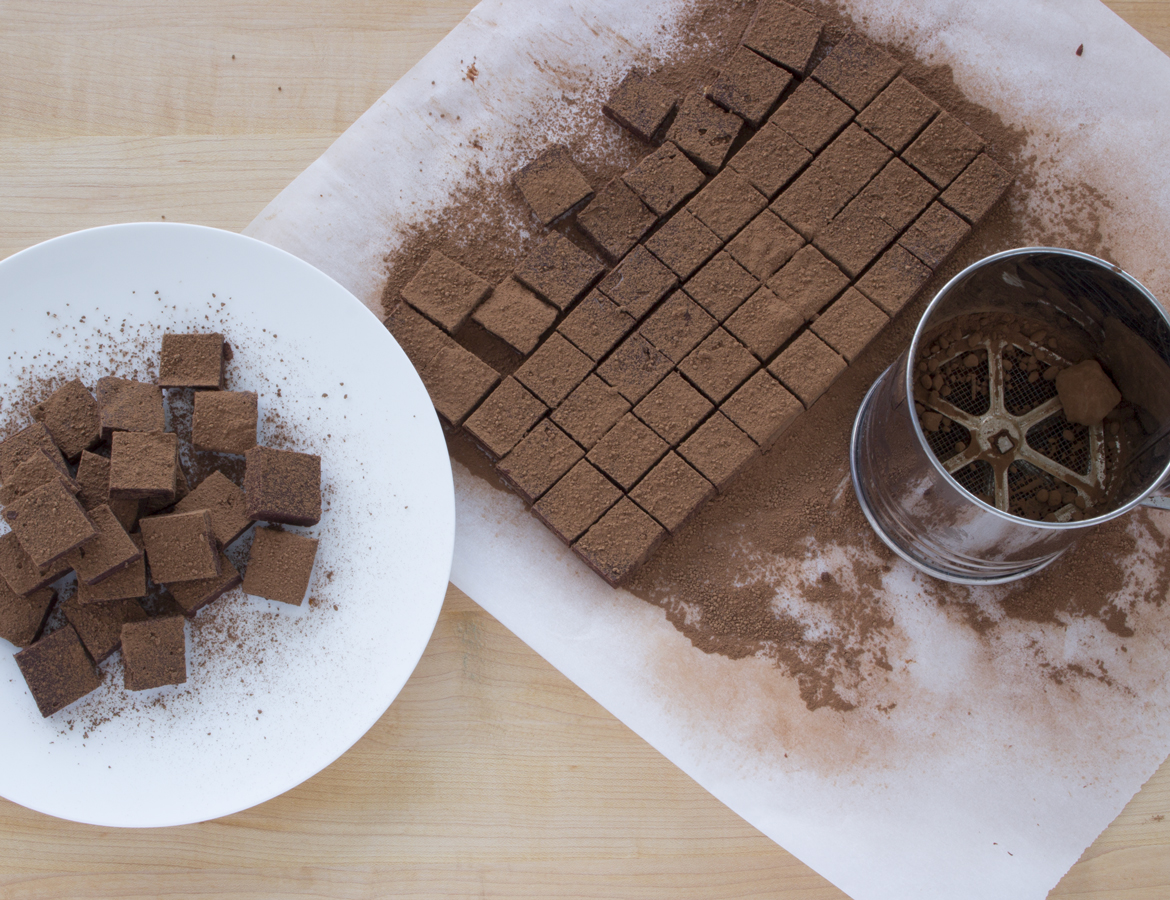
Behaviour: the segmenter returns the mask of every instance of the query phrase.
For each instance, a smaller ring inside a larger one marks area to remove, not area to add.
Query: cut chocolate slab
[[[774,376],[808,408],[822,395],[847,365],[842,358],[811,331],[805,331],[769,365],[768,370]]]
[[[402,297],[417,310],[449,332],[453,332],[464,323],[473,310],[490,292],[491,286],[487,281],[437,250],[432,252],[410,282],[401,289]]]
[[[606,267],[558,232],[552,232],[515,268],[514,277],[563,312],[587,291],[604,273]]]
[[[195,391],[194,398],[192,441],[196,449],[238,455],[242,455],[257,443],[258,401],[256,392]]]
[[[481,360],[472,352],[455,343],[451,342],[440,349],[419,373],[437,412],[449,422],[455,425],[461,424],[499,380],[499,374],[489,365]]]
[[[855,289],[851,287],[809,326],[822,340],[836,351],[848,362],[852,362],[870,342],[888,321],[888,316]]]
[[[728,167],[738,173],[770,200],[812,159],[812,154],[802,146],[790,134],[770,123],[759,130],[729,161]]]
[[[63,604],[62,609],[66,619],[74,629],[94,662],[100,663],[121,648],[122,626],[129,622],[140,622],[146,620],[147,614],[139,603],[134,599],[117,600],[99,603],[82,603],[76,594]]]
[[[278,531],[274,528],[256,528],[256,538],[252,542],[252,552],[248,559],[248,567],[244,571],[244,593],[298,606],[304,603],[313,574],[313,564],[317,558],[317,540],[287,531]]]
[[[893,244],[857,283],[856,288],[891,317],[898,313],[923,286],[933,273],[929,268],[899,244]]]
[[[920,216],[901,237],[898,242],[932,270],[939,268],[970,231],[970,226],[939,202],[935,202]]]
[[[69,554],[65,559],[77,574],[79,582],[94,585],[142,557],[142,550],[132,541],[108,506],[99,506],[88,513],[97,530],[96,536]]]
[[[170,685],[184,684],[187,679],[185,644],[185,619],[181,616],[166,616],[123,625],[121,638],[126,690],[139,691]]]
[[[669,449],[669,445],[632,413],[628,413],[589,451],[586,459],[627,492]]]
[[[938,105],[902,77],[898,75],[857,117],[857,122],[896,153],[901,153],[939,111]]]
[[[720,411],[759,445],[762,450],[767,450],[804,410],[799,400],[790,393],[770,374],[761,369],[720,407]]]
[[[439,350],[449,345],[452,341],[443,331],[416,311],[407,302],[399,302],[386,320],[386,326],[416,369],[421,372]]]
[[[501,457],[508,453],[531,429],[546,411],[546,406],[521,385],[514,377],[508,377],[503,380],[471,416],[463,423],[466,429],[493,457]],[[250,488],[245,484],[245,493],[250,496]]]
[[[643,247],[634,248],[621,264],[602,280],[598,286],[599,290],[635,320],[641,319],[652,307],[678,285],[678,278],[673,271]]]
[[[57,481],[70,493],[76,495],[80,489],[76,482],[58,469],[54,457],[59,458],[59,454],[50,455],[42,450],[37,450],[25,459],[0,489],[0,502],[6,505],[10,504],[18,498],[51,481]]]
[[[15,533],[9,532],[0,537],[0,575],[9,588],[19,596],[26,596],[50,585],[66,575],[70,570],[70,566],[63,559],[59,560],[44,568],[38,568],[21,546]]]
[[[900,232],[922,212],[937,195],[936,188],[898,158],[894,158],[874,177],[849,205],[846,209],[854,209],[882,219],[896,232]]]
[[[660,261],[669,268],[681,279],[687,279],[720,249],[723,243],[719,237],[687,210],[683,209],[663,224],[643,245]]]
[[[705,178],[702,171],[693,164],[677,145],[667,142],[654,152],[645,157],[635,166],[620,177],[641,199],[650,210],[660,217],[668,215],[703,185]]]
[[[762,286],[725,321],[725,328],[761,361],[765,361],[773,354],[804,325],[805,320],[799,309],[789,302],[779,298],[766,286]]]
[[[567,149],[560,145],[553,145],[519,170],[513,178],[514,183],[542,225],[547,227],[577,209],[593,195],[591,187],[575,165]]]
[[[220,390],[223,386],[224,352],[224,336],[217,333],[197,334],[163,334],[158,385],[165,388],[192,388],[206,390]]]
[[[731,482],[758,454],[758,448],[751,438],[737,427],[722,413],[716,412],[690,437],[679,448],[678,453],[721,492],[725,490]]]
[[[941,190],[947,187],[976,157],[984,147],[984,140],[956,118],[945,111],[938,114],[922,133],[903,153],[902,158],[913,166]]]
[[[802,82],[785,100],[769,120],[769,125],[779,128],[788,134],[799,144],[812,154],[818,153],[848,125],[853,117],[853,110],[826,89],[809,78]]]
[[[226,593],[242,584],[242,576],[227,557],[220,553],[220,576],[204,580],[190,581],[168,585],[169,591],[174,601],[182,610],[186,617],[194,617],[197,612],[221,597]]]
[[[656,142],[675,106],[675,98],[669,91],[642,70],[636,68],[629,71],[602,107],[603,113],[644,141]]]
[[[16,654],[15,659],[42,716],[47,718],[94,690],[100,685],[100,676],[73,627],[67,624]]]
[[[574,549],[588,565],[610,584],[616,586],[624,581],[649,558],[667,533],[661,526],[629,499],[624,497],[611,509],[574,545]]]
[[[896,238],[897,232],[884,220],[851,204],[814,238],[814,242],[820,251],[835,263],[853,279],[866,267]]]
[[[592,448],[630,409],[630,405],[617,389],[607,384],[595,375],[589,375],[552,414],[551,419],[585,450]]]
[[[581,460],[546,493],[532,508],[534,513],[559,537],[569,545],[575,540],[622,496],[619,489],[586,460]]]
[[[595,362],[605,356],[634,326],[635,319],[599,290],[595,289],[578,303],[558,327],[558,331]],[[669,272],[670,280],[676,280],[674,274]],[[662,265],[653,260],[656,265]]]
[[[736,115],[721,108],[701,93],[695,92],[686,97],[681,104],[678,112],[666,135],[666,139],[674,143],[705,173],[712,175],[722,167],[743,127],[743,121]]]
[[[835,45],[829,55],[817,65],[811,76],[837,95],[855,110],[861,110],[868,104],[891,82],[901,69],[901,65],[879,48],[855,32],[850,32]]]
[[[942,195],[941,201],[973,225],[982,220],[1003,195],[1012,182],[1012,175],[984,153],[981,153],[952,183]]]
[[[110,376],[99,379],[96,389],[103,439],[108,441],[114,432],[121,431],[156,433],[165,431],[166,419],[161,388],[157,385]]]
[[[317,455],[258,446],[247,451],[244,487],[246,498],[246,513],[250,519],[284,524],[305,526],[317,524],[321,516],[321,460]],[[155,579],[165,582],[169,579]]]
[[[770,210],[764,210],[751,221],[727,246],[727,252],[756,279],[766,280],[791,258],[804,242],[803,238]]]
[[[736,50],[707,90],[707,94],[715,103],[740,117],[754,127],[758,127],[774,108],[783,92],[792,81],[792,76],[786,71],[745,46],[741,46]]]
[[[4,583],[0,581],[0,639],[6,640],[18,648],[23,648],[32,644],[39,636],[56,600],[56,593],[47,588],[22,596],[13,591]]]
[[[799,250],[767,283],[768,287],[777,297],[797,310],[806,322],[812,320],[817,313],[827,305],[848,286],[850,279],[812,245],[807,245]]]
[[[177,481],[177,436],[172,433],[117,432],[113,435],[110,463],[110,498],[115,499],[137,500],[157,498],[165,500],[174,500]]]
[[[498,472],[527,500],[534,503],[584,456],[583,449],[551,421],[544,419],[497,465]]]
[[[209,514],[206,509],[195,512],[147,517],[139,522],[151,575],[154,581],[165,584],[218,577],[221,573],[219,569],[219,555]]]
[[[722,327],[716,330],[679,364],[679,371],[714,403],[719,404],[752,374],[757,369],[759,364],[750,352]]]
[[[653,312],[638,331],[670,360],[678,363],[718,325],[714,319],[682,291],[676,291]]]
[[[475,310],[471,318],[490,332],[499,337],[524,356],[530,354],[555,321],[558,311],[538,298],[536,294],[512,278],[508,278],[494,289],[491,296]]]
[[[801,75],[805,74],[818,43],[823,27],[822,21],[800,9],[778,0],[761,0],[742,39],[743,44],[765,57]]]
[[[76,596],[78,602],[84,604],[92,603],[98,604],[114,600],[140,599],[146,596],[148,590],[143,540],[140,534],[134,534],[129,537],[138,550],[144,553],[137,560],[94,585],[89,585],[79,580]]]
[[[555,408],[577,387],[593,367],[593,361],[558,333],[552,333],[520,367],[515,374],[515,379],[550,408]]]
[[[215,471],[173,508],[176,513],[187,513],[207,509],[212,521],[213,532],[220,547],[226,547],[243,534],[253,522],[247,517],[245,493],[220,471]]]
[[[96,535],[96,529],[74,496],[65,489],[58,480],[35,489],[17,500],[3,511],[3,517],[16,535],[21,547],[37,567],[44,569]]]
[[[7,483],[15,474],[20,465],[38,452],[43,452],[51,459],[62,474],[68,477],[69,471],[45,424],[38,422],[23,429],[0,443],[0,482]]]
[[[686,282],[683,290],[718,321],[722,321],[759,287],[759,281],[740,265],[725,250],[717,254]]]
[[[716,493],[714,486],[673,451],[665,456],[628,495],[631,499],[670,532],[675,532]]]
[[[642,335],[634,333],[624,340],[597,369],[597,374],[607,383],[614,387],[632,404],[639,402],[672,368],[671,361],[659,351]]]
[[[676,445],[686,437],[714,408],[710,401],[676,372],[671,372],[635,407],[634,414],[671,445]]]
[[[767,199],[744,178],[731,169],[724,169],[688,203],[686,209],[694,215],[723,241],[728,241],[767,205]]]
[[[31,407],[30,412],[33,419],[45,425],[53,441],[67,459],[76,459],[83,451],[92,447],[101,440],[100,414],[97,401],[79,379],[74,379],[64,385],[43,401]]]
[[[613,178],[578,215],[577,223],[580,228],[598,247],[611,264],[622,258],[655,224],[657,217],[639,198],[637,194],[620,178]]]

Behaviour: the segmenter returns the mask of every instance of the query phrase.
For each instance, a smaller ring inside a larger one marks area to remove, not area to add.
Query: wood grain
[[[122,831],[63,823],[0,800],[0,898],[254,898],[487,897],[772,898],[776,900],[841,900],[845,895],[736,817],[458,591],[451,587],[434,636],[416,672],[386,715],[347,755],[304,785],[260,807],[210,823],[166,830]],[[471,0],[353,0],[323,4],[307,0],[74,3],[8,1],[0,15],[0,258],[57,234],[110,222],[171,219],[238,230],[471,9]],[[1170,896],[1170,765],[1164,765],[1051,894],[1063,900],[1148,900]],[[1108,4],[1164,50],[1170,50],[1170,1],[1116,0]]]

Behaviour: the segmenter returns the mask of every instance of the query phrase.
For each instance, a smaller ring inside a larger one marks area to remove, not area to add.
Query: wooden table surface
[[[721,805],[456,589],[450,587],[437,629],[414,675],[388,712],[350,752],[306,784],[257,808],[216,821],[172,829],[121,831],[64,823],[0,800],[0,898],[524,897],[757,898],[824,900],[845,895]],[[174,220],[239,230],[467,13],[473,0],[331,0],[224,0],[71,2],[7,0],[0,5],[0,258],[40,241],[81,228],[125,221]],[[1170,766],[1165,764],[1056,888],[1051,897],[1137,900],[1170,897]],[[1110,0],[1109,5],[1163,50],[1170,52],[1170,0]]]

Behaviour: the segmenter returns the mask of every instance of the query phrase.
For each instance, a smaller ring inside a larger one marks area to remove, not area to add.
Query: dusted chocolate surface
[[[938,269],[970,231],[970,227],[960,218],[940,203],[935,201],[906,231],[899,240],[900,244],[931,269]]]
[[[765,451],[796,419],[804,410],[799,400],[790,393],[768,372],[761,370],[754,375],[719,408],[722,412]]]
[[[101,678],[73,627],[67,624],[16,654],[15,659],[42,716],[47,718],[97,688]]]
[[[833,92],[855,110],[861,110],[885,88],[900,71],[900,65],[887,54],[855,32],[847,33],[833,48],[829,55],[813,70],[812,77]]]
[[[720,169],[730,154],[732,146],[742,130],[744,123],[740,117],[721,108],[701,93],[689,94],[682,102],[674,120],[665,137],[679,147],[704,173],[713,174]]]
[[[758,363],[751,353],[724,328],[718,328],[679,364],[679,371],[714,403],[719,404],[758,367]]]
[[[99,604],[107,601],[144,598],[147,594],[146,562],[141,534],[135,533],[129,537],[141,554],[138,559],[93,585],[89,585],[79,580],[77,592],[75,596],[78,602],[83,604],[92,603]]]
[[[555,321],[557,314],[556,309],[540,300],[535,294],[514,279],[510,278],[495,287],[491,295],[473,314],[473,320],[503,340],[520,353],[526,355],[532,351]]]
[[[768,288],[780,299],[798,311],[808,322],[849,284],[849,278],[843,272],[812,245],[807,245],[795,253],[790,261],[777,272],[767,283]]]
[[[786,224],[770,210],[762,210],[727,246],[727,253],[756,279],[766,280],[791,258],[804,242],[801,236]]]
[[[783,92],[792,81],[791,74],[744,46],[740,46],[707,90],[708,96],[720,106],[735,114],[754,127],[758,127],[775,106]]]
[[[408,285],[402,288],[402,296],[413,307],[449,332],[453,331],[463,324],[472,311],[488,294],[490,286],[486,281],[438,251],[433,251]]]
[[[722,171],[688,203],[686,209],[694,215],[724,242],[728,241],[767,205],[767,198],[752,186],[750,182],[732,169],[728,168]]]
[[[578,303],[558,327],[559,332],[594,361],[601,359],[634,327],[635,319],[599,290],[595,289]]]
[[[631,403],[637,403],[672,369],[671,361],[640,334],[636,333],[627,338],[597,369],[597,374],[607,383],[614,387]]]
[[[584,354],[558,333],[552,333],[515,373],[516,380],[549,407],[556,407],[580,383],[593,367],[592,361]]]
[[[29,411],[32,417],[46,427],[53,441],[67,459],[75,459],[84,451],[94,446],[101,438],[100,412],[96,399],[79,379],[74,379],[60,388],[43,401],[32,406]]]
[[[657,221],[657,216],[641,201],[636,193],[620,178],[613,178],[577,216],[578,227],[593,241],[611,263],[616,263],[644,236]]]
[[[695,512],[715,494],[715,487],[672,451],[665,456],[629,494],[630,498],[668,531],[673,532],[683,525]]]
[[[628,499],[624,497],[599,520],[577,544],[575,548],[584,560],[611,585],[619,584],[647,559],[667,533],[649,516]]]
[[[252,523],[247,514],[245,493],[221,472],[216,470],[173,508],[177,514],[207,510],[211,518],[213,532],[220,547],[226,547],[243,534]]]
[[[621,263],[599,283],[598,290],[615,303],[628,315],[634,319],[640,319],[657,303],[678,284],[678,278],[670,268],[661,262],[643,246],[638,246],[631,251]]]
[[[499,373],[469,350],[451,341],[439,349],[420,372],[420,376],[438,413],[449,422],[456,425],[462,423],[499,380]]]
[[[314,525],[319,521],[321,514],[321,459],[316,455],[258,446],[247,451],[245,479],[246,513],[250,519],[294,525]]]
[[[520,169],[514,177],[514,183],[542,225],[548,226],[577,208],[592,196],[592,190],[584,177],[576,167],[567,149],[560,145],[553,145]]]
[[[857,117],[857,122],[896,153],[903,151],[939,111],[938,105],[902,77],[898,75]]]
[[[552,232],[515,269],[514,276],[522,283],[563,312],[587,291],[606,270],[603,265],[571,241],[557,232]]]
[[[870,268],[857,283],[857,288],[867,297],[891,317],[901,310],[926,282],[932,273],[929,268],[901,245],[895,243]]]
[[[174,433],[117,432],[113,435],[110,462],[110,498],[134,500],[158,498],[164,500],[173,500],[176,491],[178,463],[177,459],[178,439]]]
[[[720,412],[716,412],[689,438],[679,448],[679,454],[720,491],[724,490],[741,470],[759,453],[756,444],[742,431]]]
[[[812,154],[784,130],[769,122],[756,133],[729,161],[728,166],[750,182],[755,188],[771,200],[812,158]]]
[[[762,286],[725,322],[726,329],[760,360],[765,361],[804,325],[805,320],[795,305],[779,298],[766,286]]]
[[[659,228],[646,242],[645,247],[660,261],[682,279],[687,279],[722,247],[722,240],[687,209],[683,209]]]
[[[196,334],[163,334],[158,386],[169,388],[192,388],[208,390],[219,390],[223,385],[224,349],[224,336],[217,333]]]
[[[627,492],[633,486],[670,448],[664,441],[632,413],[627,413],[589,452],[586,459]]]
[[[212,578],[220,576],[219,557],[209,514],[205,509],[196,512],[147,517],[141,520],[140,525],[151,576],[156,581],[164,584]]]
[[[824,313],[811,326],[812,330],[847,361],[851,362],[869,343],[887,322],[889,318],[857,290],[851,287]]]
[[[514,378],[510,377],[503,380],[471,416],[466,420],[464,428],[493,456],[500,457],[509,452],[546,412],[546,407]],[[245,490],[251,507],[251,490],[246,481]]]
[[[215,601],[226,593],[242,584],[242,576],[227,557],[220,553],[220,566],[221,574],[217,577],[168,585],[171,597],[187,617],[193,617],[199,610]]]
[[[139,691],[170,685],[185,684],[187,677],[185,647],[185,619],[181,616],[168,616],[137,622],[127,622],[122,629],[122,649],[125,674],[126,690]]]
[[[724,251],[717,254],[686,282],[684,286],[686,293],[718,321],[722,321],[749,296],[758,288],[760,282],[728,253]]]
[[[658,217],[665,216],[671,213],[688,197],[700,188],[705,180],[703,173],[694,165],[676,144],[667,142],[655,152],[645,157],[635,166],[621,176],[624,181]]]
[[[642,70],[636,68],[629,71],[617,88],[602,107],[604,114],[632,132],[643,141],[654,142],[659,136],[675,106],[675,98],[668,90]]]
[[[909,166],[896,157],[891,160],[869,183],[848,206],[847,210],[857,210],[882,219],[896,232],[903,230],[924,210],[937,195],[936,189]]]
[[[718,325],[716,321],[696,303],[682,291],[676,291],[659,306],[646,320],[638,331],[654,346],[673,362],[679,362]]]
[[[3,517],[16,535],[21,547],[35,566],[44,569],[95,536],[97,530],[73,495],[64,488],[59,481],[53,481],[31,491],[4,509]]]
[[[42,450],[37,450],[25,459],[0,489],[0,503],[9,504],[18,498],[51,481],[57,481],[70,493],[76,495],[80,488],[73,479],[61,473],[51,456]]]
[[[68,470],[63,459],[46,426],[38,421],[0,442],[0,483],[8,483],[22,463],[41,450],[52,459],[61,473],[68,476]]]
[[[103,439],[109,440],[114,431],[156,433],[165,431],[165,414],[161,389],[158,385],[110,376],[99,379],[96,390]]]
[[[66,619],[73,627],[94,662],[100,663],[121,648],[122,626],[127,623],[144,621],[147,617],[146,612],[134,598],[97,603],[82,603],[76,595],[63,604],[62,609]]]
[[[769,365],[768,370],[774,376],[808,408],[815,402],[846,367],[846,362],[830,347],[810,331],[805,331]]]
[[[607,384],[596,375],[590,374],[552,414],[551,419],[585,450],[592,448],[613,425],[630,410],[630,405],[617,389]]]
[[[973,225],[978,223],[995,205],[1011,184],[1012,176],[985,153],[981,153],[952,183],[942,195],[942,202]]]
[[[808,79],[796,87],[769,120],[770,124],[783,130],[810,153],[819,153],[853,119],[853,112],[851,108],[815,81]]]
[[[671,372],[634,409],[634,414],[672,446],[684,439],[714,408],[707,398],[676,372]]]
[[[243,582],[243,589],[247,593],[298,606],[303,603],[311,578],[318,546],[318,540],[299,534],[268,528],[257,528]]]
[[[38,638],[56,600],[56,594],[48,588],[35,591],[25,596],[18,595],[6,584],[0,581],[0,638],[9,642],[19,648],[27,647]]]
[[[956,176],[965,169],[984,147],[984,140],[947,112],[941,112],[903,154],[903,158],[940,189],[946,188]]]
[[[258,400],[256,392],[197,391],[194,396],[192,440],[196,449],[238,455],[242,455],[257,443]]]
[[[99,506],[89,512],[90,518],[97,530],[96,536],[69,554],[65,560],[76,572],[79,581],[91,585],[99,582],[142,557],[142,550],[132,541],[108,506]]]
[[[781,0],[761,0],[742,39],[743,44],[772,61],[802,75],[806,72],[824,27],[818,18]]]
[[[813,239],[818,249],[853,279],[870,264],[897,236],[897,231],[881,218],[851,204]]]
[[[617,487],[586,460],[581,460],[544,495],[533,507],[533,512],[559,537],[567,543],[571,543],[588,528],[611,506],[622,496]]]
[[[534,502],[541,496],[584,456],[584,452],[578,444],[550,420],[544,419],[498,464],[499,473],[529,502]]]
[[[51,584],[71,571],[68,563],[61,559],[44,568],[37,567],[21,546],[15,533],[9,532],[0,537],[0,575],[9,588],[19,596],[24,596]]]

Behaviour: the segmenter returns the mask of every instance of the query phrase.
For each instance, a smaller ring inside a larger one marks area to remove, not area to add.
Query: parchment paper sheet
[[[1137,636],[1121,641],[1094,621],[1048,626],[1002,624],[991,644],[939,608],[910,568],[900,564],[886,581],[896,649],[879,691],[885,702],[846,713],[806,710],[794,683],[765,660],[732,661],[695,650],[657,608],[602,584],[512,497],[493,490],[455,465],[458,531],[452,580],[500,621],[732,809],[858,900],[1042,898],[1170,752],[1170,694],[1163,675],[1170,667],[1170,610],[1136,602],[1128,612]],[[670,50],[679,2],[489,0],[483,3],[278,197],[244,232],[287,249],[323,269],[378,311],[386,253],[470,178],[506,178],[517,140],[555,138],[566,97],[592,102],[634,62]],[[1047,192],[1056,185],[1085,182],[1100,192],[1101,230],[1117,261],[1162,297],[1170,297],[1165,239],[1170,233],[1170,184],[1165,163],[1170,121],[1160,108],[1170,88],[1170,61],[1096,0],[992,0],[977,4],[943,0],[852,0],[853,17],[875,38],[908,42],[930,61],[949,63],[967,95],[1030,131],[1029,151],[1043,161],[1029,211],[1042,215],[1062,214]],[[1148,540],[1141,537],[1121,604],[1152,582]],[[811,565],[850,583],[849,548],[821,547]],[[1058,685],[1037,662],[1096,670],[1097,659],[1108,667],[1109,679],[1077,678]],[[816,617],[776,575],[778,604],[811,623]],[[489,132],[495,139],[473,152],[470,140]]]

